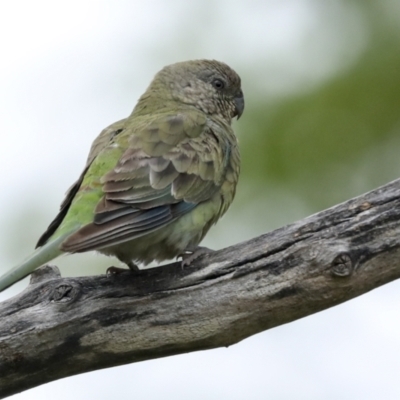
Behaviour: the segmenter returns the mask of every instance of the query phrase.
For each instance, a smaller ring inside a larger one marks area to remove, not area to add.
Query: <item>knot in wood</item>
[[[331,270],[332,274],[336,277],[346,277],[351,275],[353,271],[353,263],[351,258],[349,254],[347,253],[340,253],[340,254],[336,256],[332,262],[331,266]]]
[[[363,202],[360,206],[360,208],[359,206],[360,210],[365,211],[371,208],[372,207],[371,203],[370,203],[366,201],[367,202]]]
[[[37,269],[32,272],[30,280],[30,284],[34,284],[41,283],[54,279],[60,278],[61,276],[59,269],[55,266],[49,265],[45,265]]]
[[[51,295],[51,299],[53,302],[64,303],[73,301],[76,297],[78,290],[73,286],[72,285],[63,283],[56,286],[53,291]]]

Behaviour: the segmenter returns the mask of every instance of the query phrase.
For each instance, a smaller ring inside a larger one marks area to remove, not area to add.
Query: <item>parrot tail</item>
[[[42,247],[39,248],[28,257],[25,261],[18,265],[13,268],[0,277],[0,292],[22,279],[31,273],[37,268],[41,266],[47,262],[57,257],[63,253],[58,247],[67,235],[62,235],[62,236],[50,241]]]

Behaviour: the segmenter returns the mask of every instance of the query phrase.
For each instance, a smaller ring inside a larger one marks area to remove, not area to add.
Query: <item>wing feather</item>
[[[67,192],[66,196],[61,204],[59,213],[56,215],[55,219],[51,222],[46,231],[42,234],[37,243],[36,248],[44,245],[55,232],[63,221],[69,210],[72,202],[79,190],[83,181],[85,175],[93,161],[102,150],[109,145],[112,140],[123,131],[126,119],[124,119],[114,123],[102,131],[92,144],[88,157],[86,165],[78,180],[73,184]]]
[[[66,239],[62,245],[62,251],[77,252],[103,248],[139,237],[159,229],[194,209],[198,203],[208,200],[221,186],[221,176],[225,173],[221,169],[221,145],[215,132],[211,131],[204,114],[197,112],[187,114],[183,113],[161,116],[153,119],[151,123],[131,131],[124,132],[115,140],[118,145],[126,147],[114,168],[100,178],[104,195],[96,207],[93,222],[86,225]]]

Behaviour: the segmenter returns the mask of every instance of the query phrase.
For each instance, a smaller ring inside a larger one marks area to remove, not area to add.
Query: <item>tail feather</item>
[[[49,261],[57,257],[63,253],[59,248],[60,245],[67,235],[62,236],[57,238],[44,245],[44,246],[38,249],[22,263],[16,266],[10,270],[0,277],[0,292],[22,279],[31,273],[37,268]]]

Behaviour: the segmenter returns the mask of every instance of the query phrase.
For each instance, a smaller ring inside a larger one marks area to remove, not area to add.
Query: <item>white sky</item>
[[[242,75],[247,107],[251,107],[261,92],[275,98],[301,90],[308,90],[356,61],[368,41],[363,17],[348,1],[326,1],[323,8],[318,0],[218,1],[110,1],[37,1],[1,1],[0,6],[0,89],[1,129],[0,167],[3,172],[0,225],[2,232],[0,266],[4,269],[27,255],[57,209],[64,192],[80,173],[90,144],[102,128],[128,114],[154,74],[164,65],[184,59],[199,58],[215,58],[227,62]],[[397,384],[400,350],[396,285],[390,285],[343,305],[255,336],[228,348],[190,354],[99,371],[51,383],[15,396],[15,400],[56,399],[182,399],[399,399],[400,388]],[[248,227],[241,233],[220,239],[222,245],[232,244],[253,235]],[[21,222],[32,216],[42,220],[41,226],[27,225],[21,233]],[[85,256],[73,256],[59,263],[84,265]],[[84,275],[90,272],[64,269],[62,273]],[[223,223],[232,228],[236,219],[227,217]],[[8,296],[22,289],[20,284],[8,291]],[[110,262],[99,257],[104,266]]]

